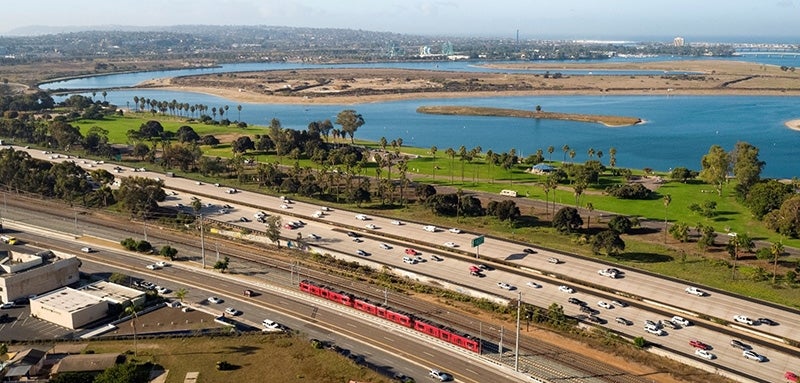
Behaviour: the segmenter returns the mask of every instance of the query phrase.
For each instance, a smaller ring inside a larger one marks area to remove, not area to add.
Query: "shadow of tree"
[[[244,345],[240,346],[230,347],[227,347],[228,353],[237,353],[247,355],[252,355],[254,354],[262,348],[252,346]]]
[[[633,252],[631,253],[626,253],[618,255],[617,259],[635,262],[644,263],[653,263],[670,262],[675,259],[671,256],[662,254]]]

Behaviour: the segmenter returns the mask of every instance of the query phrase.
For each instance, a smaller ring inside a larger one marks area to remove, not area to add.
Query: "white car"
[[[750,325],[754,325],[754,324],[753,320],[746,316],[742,315],[735,315],[734,318],[735,321],[739,323]]]
[[[390,222],[392,225],[396,225],[398,226],[403,225],[403,222],[398,220],[393,220]]]
[[[325,206],[321,206],[323,207],[320,207],[320,210],[324,212],[327,212],[333,210],[330,208]]]
[[[369,219],[369,217],[363,214],[359,214],[355,216],[356,219],[364,221]]]
[[[232,307],[228,307],[224,309],[225,313],[234,316],[236,316],[240,314],[240,311]]]
[[[460,229],[456,228],[453,228],[449,229],[449,232],[457,234],[460,234],[462,231]]]
[[[513,286],[509,284],[502,282],[498,282],[497,285],[499,287],[506,290],[512,290],[513,288]]]
[[[598,274],[611,278],[617,278],[618,273],[615,270],[611,269],[602,269],[598,271]]]
[[[665,333],[662,329],[651,327],[650,328],[649,326],[644,328],[646,332],[659,336],[661,336],[665,334]]]
[[[319,240],[321,237],[319,235],[312,233],[308,235],[307,238],[315,240]]]
[[[270,331],[277,331],[282,330],[283,326],[282,325],[278,323],[268,319],[263,319],[262,324],[265,328],[265,330]]]
[[[374,230],[378,229],[378,227],[376,225],[372,224],[369,224],[365,225],[366,230],[367,229]]]
[[[572,288],[565,285],[562,285],[558,287],[558,290],[562,292],[571,294],[575,292]]]
[[[687,287],[685,290],[686,293],[698,296],[705,296],[706,294],[705,292],[695,287],[689,286],[691,287]]]
[[[628,304],[622,301],[618,300],[612,300],[611,303],[612,304],[619,307],[627,307],[628,305]]]
[[[171,292],[171,290],[165,287],[160,286],[156,286],[155,290],[160,294],[163,294],[161,295],[167,294]]]
[[[599,307],[601,307],[607,309],[612,309],[613,307],[612,305],[607,302],[601,300],[597,303]]]
[[[393,247],[385,243],[382,243],[378,246],[381,246],[379,247],[385,250],[389,250]]]
[[[290,208],[289,205],[285,204],[281,204],[280,207],[282,209],[288,209]]]
[[[84,247],[80,249],[80,250],[85,253],[93,253],[95,250],[93,248],[89,247]]]
[[[207,300],[209,303],[218,304],[223,302],[223,300],[217,297],[213,296],[211,298],[210,296]]]
[[[315,211],[312,215],[312,217],[317,218],[321,218],[323,216],[323,212],[321,211]]]
[[[160,266],[156,264],[151,264],[146,266],[146,268],[150,270],[156,270],[161,269],[161,266]]]
[[[445,242],[443,245],[450,248],[454,248],[458,246],[456,243],[452,242]]]
[[[429,373],[429,377],[436,379],[437,379],[442,382],[446,381],[450,381],[454,379],[452,376],[444,372],[435,369],[431,369]]]
[[[715,358],[714,354],[706,350],[702,349],[696,349],[694,354],[705,359],[711,360]]]
[[[541,288],[542,286],[536,282],[534,281],[530,281],[526,283],[526,285],[532,288]]]
[[[368,256],[368,253],[365,251],[360,249],[359,248],[356,252],[357,255],[362,256]]]
[[[170,265],[165,261],[159,261],[154,264],[160,267],[166,267]]]
[[[765,357],[751,350],[747,350],[743,351],[743,357],[750,360],[754,360],[759,362],[763,362],[765,361]]]
[[[14,302],[6,302],[1,305],[0,304],[0,309],[10,309],[14,307]]]
[[[678,316],[673,316],[670,321],[685,327],[689,326],[693,323],[692,322],[682,317]]]

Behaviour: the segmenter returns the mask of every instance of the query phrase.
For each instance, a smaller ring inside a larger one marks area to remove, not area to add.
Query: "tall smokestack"
[[[517,28],[516,33],[516,43],[519,44],[519,31]]]

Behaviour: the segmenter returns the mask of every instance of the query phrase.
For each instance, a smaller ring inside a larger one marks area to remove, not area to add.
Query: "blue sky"
[[[631,40],[655,37],[685,36],[687,41],[711,38],[743,38],[752,41],[775,37],[785,41],[800,42],[800,0],[484,0],[103,0],[12,0],[5,4],[0,15],[0,35],[15,28],[34,25],[59,26],[126,25],[152,26],[194,24],[237,25],[268,25],[345,28],[431,35],[467,35],[493,37],[513,37],[518,29],[522,38],[606,39]]]

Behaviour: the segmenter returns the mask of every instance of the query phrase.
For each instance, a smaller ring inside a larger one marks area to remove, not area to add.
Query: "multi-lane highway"
[[[281,215],[284,221],[302,220],[306,226],[293,230],[283,229],[283,236],[293,239],[299,230],[308,244],[332,252],[381,263],[426,277],[445,280],[462,287],[469,286],[479,294],[490,293],[499,297],[514,298],[522,291],[524,301],[545,307],[552,302],[562,303],[567,313],[579,315],[578,306],[567,304],[567,296],[576,296],[600,312],[598,316],[608,321],[605,326],[630,336],[641,336],[695,358],[688,340],[699,339],[711,345],[717,358],[703,363],[742,372],[763,381],[775,381],[800,364],[796,348],[774,343],[781,338],[796,340],[800,337],[800,315],[795,311],[755,302],[720,292],[706,290],[711,294],[701,298],[684,292],[688,284],[631,270],[623,270],[622,278],[613,279],[599,275],[598,270],[608,267],[593,260],[553,253],[545,249],[534,248],[536,255],[523,252],[525,245],[488,237],[480,248],[480,258],[501,261],[502,267],[485,273],[485,278],[471,277],[468,272],[474,250],[469,246],[476,233],[453,233],[444,228],[436,232],[424,231],[422,223],[406,223],[398,225],[388,218],[374,217],[364,220],[356,218],[356,213],[336,210],[328,212],[318,219],[311,216],[321,208],[317,205],[302,203],[286,204],[278,198],[247,192],[230,193],[229,187],[204,184],[181,178],[167,178],[162,174],[147,172],[132,172],[130,168],[123,168],[117,176],[135,175],[162,179],[169,189],[177,191],[164,203],[190,205],[193,196],[215,206],[201,210],[207,218],[255,229],[263,229],[263,224],[251,220],[257,211]],[[696,325],[678,329],[666,329],[667,335],[659,337],[646,333],[643,327],[643,321],[665,319],[678,314],[693,321]],[[780,325],[734,326],[722,327],[704,318],[718,318],[729,322],[738,314],[772,319]],[[763,363],[745,360],[741,351],[728,345],[733,337],[742,338],[770,360]],[[599,300],[625,299],[635,304],[630,307],[606,309],[596,306]],[[600,287],[597,291],[575,282],[576,294],[565,294],[556,287],[566,283],[563,278],[584,282],[588,285]],[[419,250],[427,261],[415,264],[404,263],[402,258],[409,247]],[[94,168],[103,167],[112,172],[112,165],[76,160],[79,165]],[[55,161],[67,160],[53,155],[30,151],[34,157]],[[349,230],[363,234],[363,242],[355,242],[344,233]],[[633,321],[633,326],[623,326],[614,321],[618,315]],[[498,288],[497,282],[507,283],[518,288],[510,291]],[[542,288],[531,288],[525,284],[533,279],[540,284]],[[546,261],[550,257],[558,257],[563,263],[556,264]],[[440,255],[442,261],[429,260],[432,254]],[[232,205],[222,213],[219,207],[224,204]],[[357,250],[363,250],[368,256],[356,255]],[[250,222],[242,222],[241,217],[249,218]],[[443,246],[450,241],[455,247]],[[320,238],[307,238],[312,233]]]

